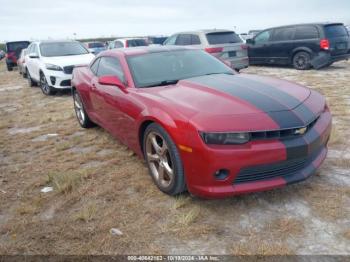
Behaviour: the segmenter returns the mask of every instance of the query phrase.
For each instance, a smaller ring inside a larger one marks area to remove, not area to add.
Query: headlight
[[[59,71],[63,71],[63,69],[59,66],[52,64],[45,64],[46,68],[46,69],[50,70]]]
[[[200,134],[205,143],[208,144],[225,145],[242,144],[247,143],[250,139],[250,134],[248,133],[206,133],[202,132]]]

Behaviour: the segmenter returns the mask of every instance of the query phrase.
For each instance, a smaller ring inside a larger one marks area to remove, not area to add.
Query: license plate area
[[[338,50],[342,50],[347,48],[346,43],[337,43],[336,46],[337,51]]]

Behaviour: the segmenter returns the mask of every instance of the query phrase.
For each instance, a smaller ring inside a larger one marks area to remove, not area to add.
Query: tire
[[[13,71],[13,67],[11,65],[7,64],[7,70],[9,71]]]
[[[81,98],[79,94],[76,90],[73,90],[73,96],[74,108],[78,122],[82,128],[90,128],[95,126],[97,125],[93,122],[91,120],[86,112]]]
[[[170,136],[161,126],[155,123],[151,123],[146,129],[143,138],[143,146],[144,156],[151,176],[154,182],[161,191],[172,196],[182,193],[186,190],[186,186],[184,172],[181,158],[177,148]]]
[[[56,92],[55,88],[54,88],[49,85],[45,76],[43,73],[40,73],[40,87],[43,93],[44,94],[50,96],[56,94]]]
[[[311,68],[311,57],[309,53],[302,51],[301,52],[297,52],[293,57],[293,67],[298,70],[307,70]]]
[[[32,79],[30,74],[27,68],[26,67],[26,71],[27,79],[29,87],[33,87],[37,85],[37,83]]]

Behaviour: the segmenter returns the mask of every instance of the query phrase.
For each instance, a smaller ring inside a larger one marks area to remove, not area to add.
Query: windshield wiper
[[[166,80],[153,84],[145,86],[142,86],[146,88],[147,87],[165,86],[169,85],[173,85],[177,84],[179,80]]]

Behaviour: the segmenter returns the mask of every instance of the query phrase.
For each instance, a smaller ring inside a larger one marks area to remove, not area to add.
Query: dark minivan
[[[250,64],[269,64],[292,65],[299,70],[305,70],[312,67],[316,69],[331,65],[335,61],[346,60],[350,58],[350,39],[349,34],[345,27],[342,23],[318,23],[316,24],[302,24],[285,26],[267,29],[259,33],[252,39],[247,39],[249,60]]]
[[[28,47],[30,43],[29,41],[17,41],[13,42],[7,42],[6,45],[6,50],[7,54],[6,59],[7,69],[8,71],[12,71],[13,67],[17,66],[17,60],[19,57],[22,49],[24,49]]]

